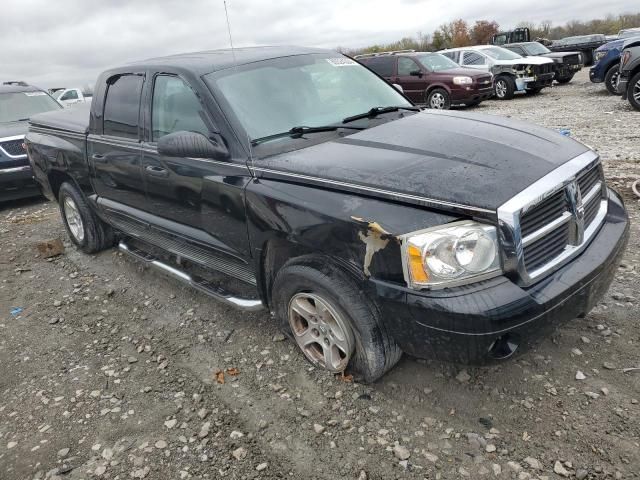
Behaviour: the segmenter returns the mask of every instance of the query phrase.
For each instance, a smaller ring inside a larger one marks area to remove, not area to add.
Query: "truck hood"
[[[540,65],[548,64],[554,62],[551,59],[537,56],[530,56],[526,57],[512,60],[494,60],[496,65],[521,65],[525,64]]]
[[[616,49],[621,49],[621,48],[625,41],[624,39],[618,39],[620,40],[615,40],[604,44],[597,48],[595,51],[608,51],[615,48]]]
[[[28,128],[28,121],[23,121],[21,122],[14,122],[0,123],[0,139],[10,137],[21,135],[26,135]]]
[[[552,52],[541,54],[540,57],[563,60],[566,57],[576,55],[580,55],[580,52],[576,51],[570,51],[566,52],[562,51],[564,52]]]
[[[412,115],[333,140],[292,151],[255,160],[254,167],[257,176],[342,190],[450,211],[465,211],[493,216],[499,206],[557,167],[588,150],[586,146],[549,129],[503,117],[462,112],[429,110]]]

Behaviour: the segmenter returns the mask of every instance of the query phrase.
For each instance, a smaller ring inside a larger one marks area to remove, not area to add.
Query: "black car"
[[[53,110],[63,109],[47,92],[22,82],[6,82],[0,86],[0,202],[40,195],[40,191],[37,184],[34,180],[25,149],[23,140],[28,128],[28,120],[32,115]]]
[[[554,78],[557,82],[562,84],[570,82],[575,74],[583,67],[582,55],[579,51],[571,52],[553,52],[539,42],[523,42],[521,43],[514,43],[502,45],[505,48],[525,57],[530,56],[541,56],[549,58],[553,60],[555,74]]]
[[[628,238],[628,218],[620,196],[606,187],[598,154],[584,145],[548,129],[502,117],[438,110],[420,111],[395,88],[357,62],[334,51],[288,47],[262,47],[155,58],[106,71],[98,79],[91,112],[72,111],[34,116],[25,141],[35,175],[47,196],[59,203],[63,222],[72,241],[84,252],[94,253],[118,243],[120,250],[231,306],[246,310],[268,309],[314,365],[335,372],[351,371],[361,380],[374,381],[395,364],[403,352],[422,357],[437,356],[457,362],[485,362],[503,359],[561,322],[586,315],[608,288]]]

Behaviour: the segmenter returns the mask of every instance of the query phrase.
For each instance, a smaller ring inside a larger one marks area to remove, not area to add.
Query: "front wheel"
[[[513,98],[516,88],[515,81],[511,77],[507,76],[501,76],[496,79],[495,84],[495,96],[500,100],[508,100]]]
[[[564,84],[568,83],[572,80],[574,75],[570,75],[565,77],[560,77],[556,78],[556,81],[560,84]]]
[[[620,72],[619,71],[619,64],[616,64],[610,67],[605,76],[604,82],[607,90],[612,94],[617,95],[617,88],[619,77]]]
[[[73,243],[86,253],[94,253],[105,249],[113,245],[114,241],[114,236],[111,227],[98,218],[96,214],[90,208],[82,194],[73,184],[66,182],[61,185],[58,196],[59,198],[59,205],[64,225],[69,236]]]
[[[333,373],[350,372],[361,382],[373,382],[394,366],[400,358],[402,352],[394,341],[387,333],[376,306],[366,298],[354,282],[348,276],[321,257],[308,256],[290,261],[277,274],[272,291],[272,305],[284,331],[294,340],[307,359],[315,366]]]
[[[427,107],[433,109],[450,109],[451,104],[450,97],[449,93],[445,90],[441,88],[436,88],[428,93],[427,97],[426,102]]]
[[[627,93],[627,97],[630,103],[635,110],[640,110],[640,72],[632,77],[628,85]]]

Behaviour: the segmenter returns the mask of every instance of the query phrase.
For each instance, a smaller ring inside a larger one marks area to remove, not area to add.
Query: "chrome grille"
[[[25,156],[26,152],[23,146],[24,141],[22,137],[18,138],[14,138],[5,140],[0,140],[0,147],[4,153],[8,156],[13,158]]]
[[[498,209],[498,215],[501,226],[506,269],[518,272],[521,284],[527,285],[564,264],[585,247],[604,219],[606,212],[606,191],[602,169],[597,155],[592,152],[587,152],[550,173]]]

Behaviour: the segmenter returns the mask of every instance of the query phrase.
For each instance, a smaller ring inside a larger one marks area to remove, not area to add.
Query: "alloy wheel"
[[[633,87],[632,91],[632,95],[636,102],[639,103],[640,103],[640,78],[635,84]]]
[[[505,81],[503,80],[497,80],[495,88],[496,92],[496,96],[499,98],[503,98],[506,94],[507,90],[507,85]]]
[[[71,197],[66,197],[63,203],[65,218],[70,231],[76,241],[79,243],[83,242],[85,236],[83,222],[80,213],[76,204]]]
[[[613,91],[616,91],[619,79],[619,75],[620,75],[619,71],[615,71],[617,72],[613,73],[610,79],[610,84],[613,89]]]
[[[437,92],[433,94],[432,93],[430,100],[430,107],[433,109],[444,109],[446,104],[446,100],[443,94]]]
[[[335,373],[341,372],[346,369],[354,350],[354,342],[352,330],[344,319],[329,302],[316,294],[310,293],[298,293],[291,298],[288,309],[288,319],[295,340],[306,357],[315,365]]]

